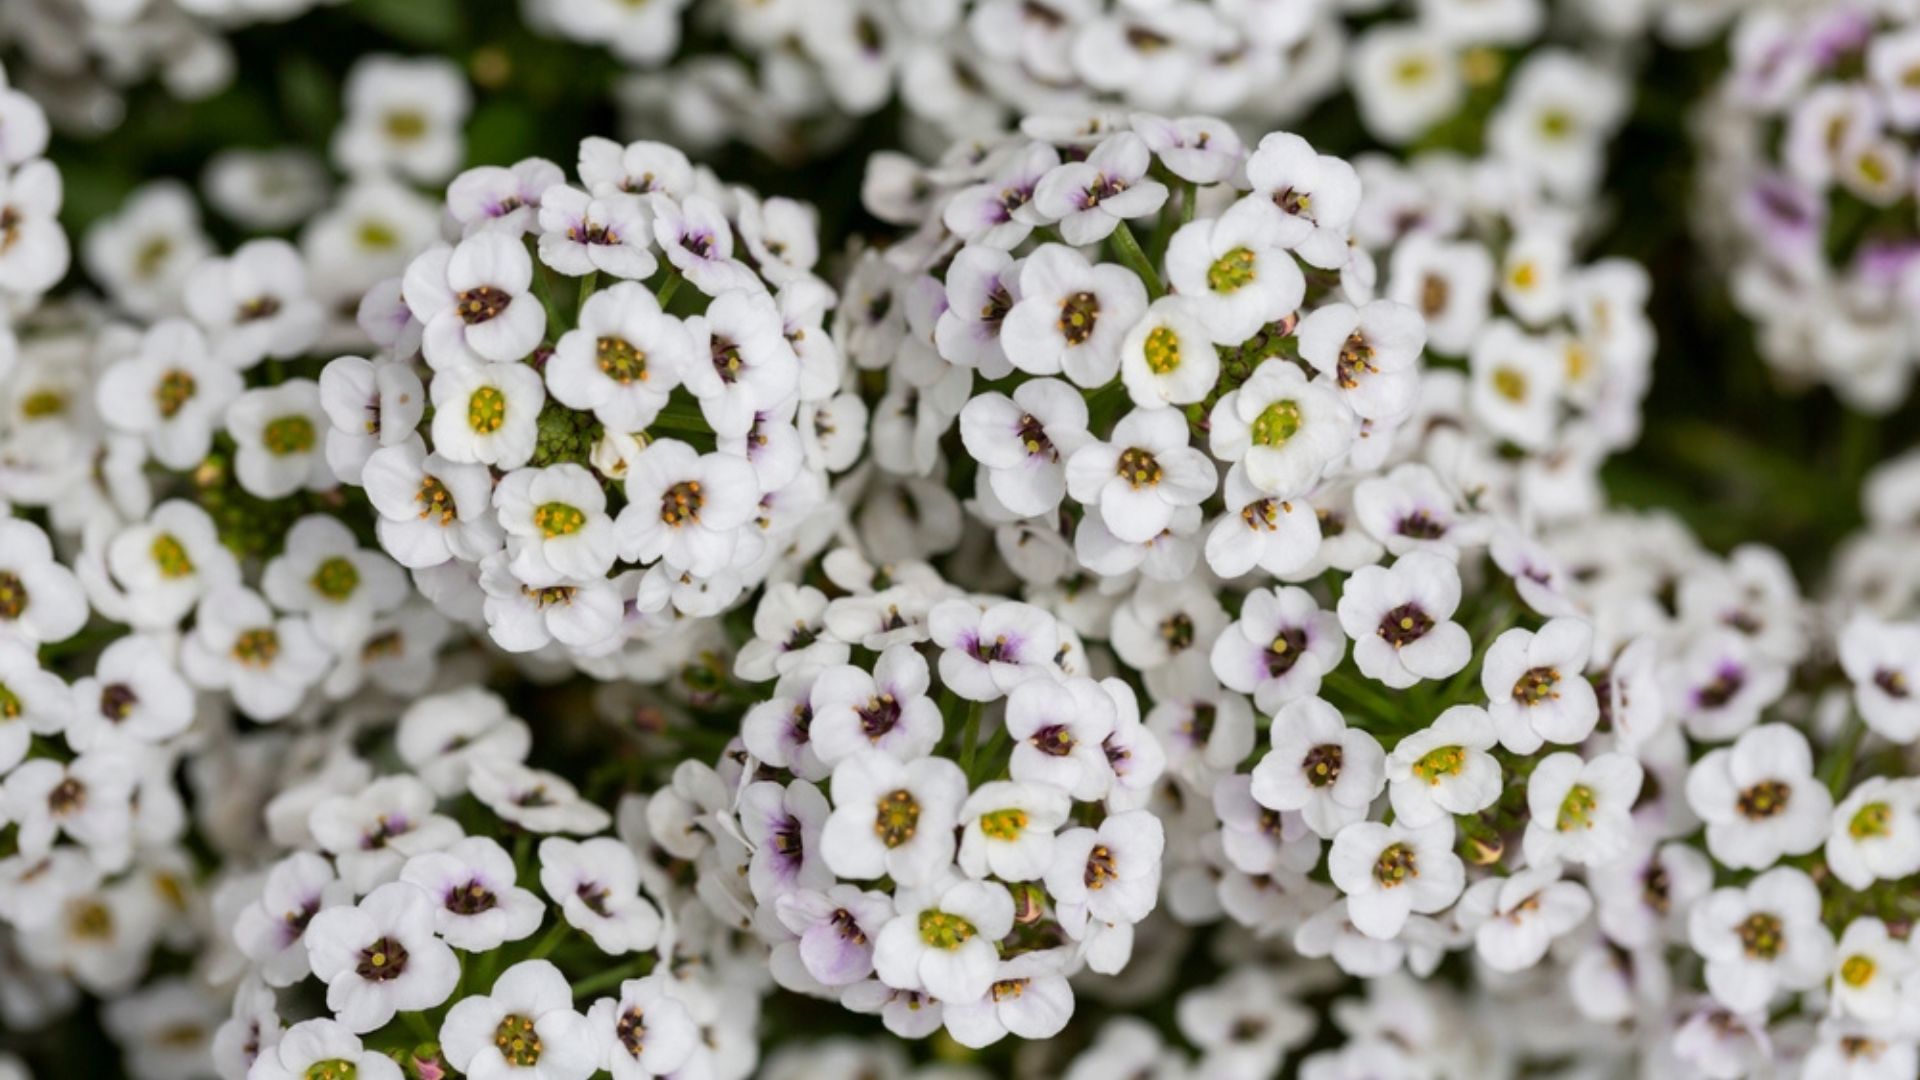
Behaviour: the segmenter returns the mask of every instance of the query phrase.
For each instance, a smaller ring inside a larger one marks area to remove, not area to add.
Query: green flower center
[[[883,796],[877,805],[875,832],[889,849],[896,848],[910,841],[915,834],[920,813],[918,803],[909,791],[900,789]]]
[[[1029,815],[1023,810],[1016,808],[1009,808],[983,814],[980,820],[981,831],[989,838],[1002,841],[1012,841],[1018,839],[1029,824]]]
[[[919,916],[919,929],[923,941],[931,947],[950,951],[958,948],[977,934],[976,928],[969,922],[961,917],[935,910],[927,910]]]
[[[1256,445],[1271,448],[1283,447],[1302,427],[1301,411],[1298,403],[1290,399],[1282,399],[1269,404],[1254,421],[1251,432],[1252,440]]]
[[[154,392],[157,408],[163,418],[172,419],[195,394],[197,386],[196,381],[190,373],[180,369],[171,369],[163,375]]]
[[[1178,368],[1181,362],[1181,353],[1178,335],[1169,326],[1155,326],[1147,335],[1144,345],[1145,360],[1150,371],[1157,375],[1165,375]]]
[[[23,713],[23,705],[18,696],[9,689],[4,683],[0,683],[0,722],[15,720]]]
[[[648,377],[646,354],[624,339],[613,337],[602,337],[597,340],[596,351],[597,363],[600,370],[613,380],[624,385],[637,380],[644,382]]]
[[[1437,748],[1420,757],[1412,766],[1413,774],[1430,785],[1437,785],[1441,777],[1458,775],[1463,769],[1466,756],[1466,749],[1457,745]]]
[[[278,655],[280,646],[276,630],[271,627],[258,627],[241,632],[235,639],[232,649],[232,657],[244,665],[252,667],[268,667]]]
[[[360,579],[357,567],[345,557],[336,556],[327,559],[320,564],[310,580],[311,586],[322,595],[335,602],[344,601],[355,591]]]
[[[1405,843],[1395,842],[1382,851],[1376,861],[1373,873],[1375,880],[1382,888],[1391,889],[1399,886],[1409,879],[1418,876],[1416,855],[1413,849]]]
[[[495,386],[487,385],[477,389],[470,395],[468,415],[470,429],[479,434],[490,434],[497,431],[503,426],[507,404],[505,394]]]
[[[427,120],[420,111],[407,109],[397,109],[385,113],[383,128],[390,139],[400,142],[408,142],[421,138],[427,130]]]
[[[1492,374],[1492,386],[1501,397],[1516,403],[1523,402],[1528,396],[1528,381],[1525,375],[1511,367],[1500,367]]]
[[[396,230],[385,222],[374,219],[368,219],[361,224],[357,232],[357,238],[360,245],[365,248],[375,250],[388,250],[397,245],[399,237]]]
[[[268,451],[278,457],[309,452],[315,444],[315,431],[311,420],[307,416],[297,414],[284,416],[271,421],[264,427],[262,441]]]
[[[1887,835],[1890,831],[1891,811],[1890,805],[1882,801],[1862,806],[1848,822],[1848,833],[1854,839],[1859,840]]]
[[[1747,955],[1759,959],[1771,960],[1777,956],[1784,943],[1782,921],[1777,916],[1757,911],[1737,926],[1736,932]]]
[[[18,576],[5,570],[0,570],[0,619],[13,620],[19,618],[27,608],[29,597],[24,584]]]
[[[304,1073],[305,1080],[356,1080],[357,1068],[355,1064],[343,1059],[329,1059],[314,1063]]]
[[[1583,784],[1574,784],[1563,799],[1557,814],[1556,825],[1557,831],[1566,832],[1576,829],[1592,829],[1593,817],[1597,804],[1596,796],[1591,788]]]
[[[574,506],[558,502],[550,502],[541,505],[534,510],[533,521],[547,539],[571,535],[583,528],[586,522],[586,514]]]
[[[169,532],[156,535],[150,549],[150,554],[162,577],[172,581],[191,575],[195,570],[195,565],[181,542]]]
[[[1863,954],[1854,954],[1844,961],[1840,970],[1841,979],[1849,986],[1856,988],[1866,985],[1874,976],[1878,966],[1872,958]]]
[[[542,1050],[542,1044],[532,1019],[518,1015],[509,1015],[503,1019],[497,1027],[494,1042],[502,1055],[511,1065],[528,1069],[538,1064]]]
[[[1256,276],[1254,252],[1245,247],[1238,247],[1221,256],[1210,265],[1206,275],[1209,288],[1215,293],[1232,293],[1253,282]]]

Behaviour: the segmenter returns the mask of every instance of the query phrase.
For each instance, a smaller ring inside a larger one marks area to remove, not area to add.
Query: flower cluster
[[[467,170],[452,181],[446,203],[461,235],[415,255],[400,279],[374,287],[360,316],[386,350],[373,358],[341,357],[325,367],[319,388],[336,392],[325,456],[340,481],[363,487],[376,512],[379,543],[443,613],[483,628],[499,646],[514,653],[554,648],[610,677],[668,666],[693,643],[678,621],[725,611],[782,566],[791,549],[821,542],[801,526],[826,499],[827,476],[852,464],[864,449],[865,404],[843,389],[842,361],[823,324],[836,295],[811,272],[819,249],[810,208],[725,187],[668,145],[591,139],[580,146],[577,187],[543,159]]]
[[[1911,74],[1920,67],[1920,37],[1906,14],[1878,16],[1871,5],[1825,4],[1794,11],[1757,10],[1741,18],[1729,44],[1734,64],[1707,103],[1709,122],[1701,124],[1700,221],[1721,254],[1734,303],[1753,323],[1756,349],[1782,382],[1797,386],[1827,384],[1849,407],[1878,414],[1892,410],[1907,397],[1920,356],[1920,329],[1914,322],[1920,232],[1913,221],[1915,129],[1920,120]]]

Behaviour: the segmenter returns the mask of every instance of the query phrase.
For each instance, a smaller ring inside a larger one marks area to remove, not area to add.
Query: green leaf
[[[443,48],[457,37],[462,21],[460,9],[454,0],[353,0],[352,9],[360,18],[397,38],[414,45]]]

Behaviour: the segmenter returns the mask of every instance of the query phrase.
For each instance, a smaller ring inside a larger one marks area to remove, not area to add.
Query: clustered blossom
[[[1357,6],[1277,2],[523,0],[530,25],[631,64],[630,111],[769,147],[901,100],[930,160],[893,149],[869,157],[859,193],[879,232],[844,244],[809,203],[733,185],[668,142],[588,137],[571,160],[467,164],[468,74],[444,57],[358,59],[324,164],[303,150],[224,151],[206,170],[204,200],[251,238],[220,248],[186,187],[152,180],[80,236],[78,293],[42,106],[0,77],[0,1030],[23,1033],[89,1007],[137,1080],[561,1080],[828,1075],[1384,1077],[1593,1074],[1912,1077],[1920,1060],[1920,779],[1920,450],[1867,471],[1860,528],[1810,597],[1783,553],[1756,541],[1714,553],[1671,516],[1610,505],[1600,470],[1639,437],[1654,349],[1646,268],[1590,252],[1608,144],[1629,104],[1621,50],[1560,48],[1557,26],[1695,42],[1729,16],[1719,5],[1462,0]],[[1909,162],[1920,48],[1899,12],[1832,7],[1741,16],[1722,107],[1747,110],[1752,146],[1715,148],[1735,201],[1709,215],[1742,266],[1764,202],[1767,265],[1734,273],[1763,335],[1867,408],[1904,392]],[[296,14],[305,0],[24,0],[16,26],[105,26],[221,51],[219,28]],[[1368,134],[1405,152],[1336,156],[1276,124],[1344,79]],[[109,68],[213,82],[220,58],[120,56],[94,34]],[[1782,331],[1811,294],[1865,330]]]
[[[1701,230],[1721,256],[1734,304],[1754,323],[1754,346],[1782,383],[1795,387],[1824,384],[1853,409],[1885,414],[1907,398],[1920,357],[1920,329],[1914,315],[1920,291],[1920,233],[1910,213],[1917,183],[1915,127],[1920,121],[1910,77],[1920,56],[1911,15],[1873,5],[1832,3],[1795,10],[1758,10],[1742,15],[1728,42],[1733,64],[1707,102],[1698,179]]]

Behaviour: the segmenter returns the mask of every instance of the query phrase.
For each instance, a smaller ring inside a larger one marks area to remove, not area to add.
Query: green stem
[[[423,1012],[407,1011],[400,1014],[423,1042],[433,1042],[437,1039],[437,1035]]]
[[[664,310],[677,291],[684,279],[678,271],[668,266],[666,279],[656,292],[656,299],[660,307]]]
[[[967,773],[970,787],[977,786],[981,782],[995,777],[1002,766],[1002,759],[1010,738],[1010,731],[1003,722],[989,739],[986,746],[977,758],[978,770],[968,769]]]
[[[645,975],[652,968],[652,961],[650,956],[626,964],[604,969],[590,976],[574,981],[573,992],[576,998],[584,997],[601,990],[617,987],[628,979]]]
[[[591,271],[579,280],[579,288],[574,325],[578,327],[580,320],[580,313],[584,311],[584,307],[587,301],[594,293],[597,287],[598,271]]]
[[[1839,800],[1846,789],[1857,750],[1865,731],[1864,723],[1857,712],[1850,712],[1846,725],[1832,749],[1831,754],[1820,766],[1827,787],[1835,800]]]
[[[570,927],[563,916],[556,915],[555,922],[536,944],[527,959],[543,959],[553,952],[569,933]]]
[[[959,764],[963,773],[970,776],[979,741],[978,734],[983,705],[976,701],[970,701],[967,705],[960,733]]]
[[[1130,267],[1143,282],[1151,298],[1156,299],[1164,295],[1164,288],[1156,271],[1127,224],[1123,221],[1117,224],[1110,238],[1119,259]]]

